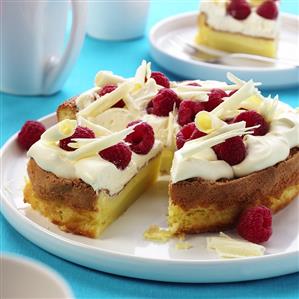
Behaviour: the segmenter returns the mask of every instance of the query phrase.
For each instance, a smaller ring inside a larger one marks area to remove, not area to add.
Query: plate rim
[[[149,33],[149,38],[150,46],[154,48],[155,50],[164,54],[173,59],[198,67],[202,66],[217,70],[217,69],[223,71],[229,67],[233,73],[234,71],[239,72],[255,72],[262,73],[273,72],[288,71],[292,71],[296,70],[296,67],[288,66],[282,66],[275,68],[266,68],[264,69],[260,67],[242,67],[230,65],[214,64],[202,61],[198,61],[190,59],[190,60],[172,54],[162,48],[158,46],[156,41],[155,36],[159,30],[167,24],[181,19],[194,17],[198,15],[198,11],[191,11],[177,14],[163,19],[159,21],[154,25],[152,27]],[[283,19],[293,19],[299,21],[299,16],[293,14],[287,13],[281,13]]]
[[[48,244],[43,244],[42,241],[36,239],[33,234],[28,236],[25,231],[27,230],[34,231],[37,235],[41,236],[41,240],[45,238],[53,241],[53,244],[59,241],[62,247],[68,246],[105,256],[112,260],[124,262],[129,262],[133,264],[146,265],[150,266],[157,264],[161,266],[168,266],[172,267],[181,266],[185,266],[193,269],[199,266],[208,267],[213,267],[217,266],[222,267],[231,265],[237,267],[259,262],[269,263],[271,264],[283,259],[291,259],[298,260],[299,254],[299,248],[286,252],[279,252],[257,257],[252,257],[229,259],[220,259],[203,260],[197,259],[193,260],[180,258],[172,259],[155,258],[146,256],[137,256],[133,254],[119,252],[109,249],[97,247],[93,245],[88,245],[76,240],[72,240],[47,229],[47,228],[40,225],[19,212],[17,208],[7,198],[3,189],[3,184],[0,185],[0,209],[2,214],[9,224],[16,229],[16,231],[29,240],[37,246],[42,248],[48,252],[64,259],[89,268],[100,270],[99,267],[86,266],[83,262],[74,261],[74,258],[69,256],[65,257],[57,253],[59,250],[54,245]],[[4,153],[15,143],[19,130],[9,138],[0,149],[0,160],[2,160]],[[44,122],[53,120],[55,113],[51,113],[38,120]],[[130,275],[120,274],[116,272],[103,270],[105,272],[117,274],[129,277],[149,279],[153,280],[154,278],[140,277],[134,275]],[[198,279],[194,281],[181,281],[184,282],[228,282],[227,280],[209,281],[202,281]],[[251,280],[257,278],[243,278],[241,277],[237,280],[228,280],[231,281],[242,281]],[[173,279],[154,279],[159,281],[180,282]],[[299,271],[299,265],[297,265],[295,270],[283,274],[293,273]],[[12,218],[9,216],[10,212],[17,218]],[[268,276],[262,278],[279,276],[284,274]],[[3,164],[1,161],[1,174],[3,171]],[[21,222],[24,226],[20,227],[17,222]]]

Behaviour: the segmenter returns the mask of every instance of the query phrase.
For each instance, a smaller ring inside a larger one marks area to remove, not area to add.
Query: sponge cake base
[[[64,231],[89,237],[96,238],[130,206],[149,186],[156,181],[158,175],[160,164],[160,155],[150,160],[127,184],[118,194],[111,196],[104,190],[99,191],[98,194],[84,196],[85,192],[81,193],[82,200],[72,197],[72,188],[61,188],[58,182],[66,179],[58,178],[53,174],[43,170],[31,159],[28,165],[28,172],[30,180],[26,185],[24,191],[24,201],[30,204],[32,208],[38,211],[52,222],[57,225]],[[88,190],[89,185],[81,181],[81,183],[88,187],[83,190]],[[84,198],[86,203],[82,204]],[[74,186],[79,184],[75,182]]]
[[[299,193],[299,148],[293,148],[287,160],[281,162],[273,166],[240,178],[230,180],[208,181],[197,178],[183,181],[170,185],[169,189],[170,197],[168,216],[168,221],[170,229],[176,233],[193,233],[221,231],[235,226],[241,213],[249,206],[259,205],[263,205],[269,208],[275,213],[283,208],[291,202]]]

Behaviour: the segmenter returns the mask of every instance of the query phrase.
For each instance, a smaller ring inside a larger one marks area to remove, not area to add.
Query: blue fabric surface
[[[8,224],[2,215],[0,215],[1,231],[1,252],[11,253],[30,257],[40,261],[57,270],[69,283],[74,293],[76,298],[215,298],[299,298],[299,273],[271,279],[249,282],[221,284],[172,284],[138,280],[115,276],[84,268],[63,260],[44,251],[25,239]],[[100,41],[87,37],[81,54],[69,78],[61,92],[49,97],[23,97],[1,94],[1,145],[29,119],[36,119],[54,111],[62,101],[91,87],[96,72],[101,69],[107,69],[124,76],[131,76],[142,59],[150,60],[147,36],[141,39],[123,42],[110,42]],[[153,24],[164,17],[178,13],[198,9],[198,1],[152,1],[147,32]],[[278,92],[282,100],[287,102],[293,106],[299,106],[299,88],[282,90]],[[299,14],[299,8],[297,0],[282,1],[282,11]],[[266,91],[263,93],[275,95],[277,91]],[[156,70],[161,70],[154,62],[152,68]],[[167,71],[163,70],[171,79],[179,79],[171,76]]]

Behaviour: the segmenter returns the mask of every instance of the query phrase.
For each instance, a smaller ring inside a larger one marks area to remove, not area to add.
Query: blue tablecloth
[[[138,280],[115,276],[91,270],[65,261],[44,251],[25,239],[8,224],[2,215],[0,215],[1,231],[1,252],[11,253],[31,257],[46,264],[55,269],[63,276],[70,285],[76,298],[217,298],[299,298],[299,273],[271,279],[249,282],[221,284],[172,284]],[[47,97],[20,97],[1,94],[1,145],[29,119],[37,119],[54,111],[60,102],[91,87],[96,71],[103,69],[111,70],[123,76],[132,76],[136,68],[140,63],[142,59],[151,60],[147,36],[141,39],[123,42],[112,42],[100,41],[87,37],[80,56],[69,78],[60,93]],[[152,1],[147,33],[151,26],[164,17],[182,12],[196,10],[198,9],[198,1]],[[282,100],[287,102],[293,106],[299,106],[299,88],[277,91]],[[299,8],[297,0],[285,0],[281,2],[283,11],[298,14]],[[172,79],[177,79],[166,71],[162,70]],[[265,94],[276,94],[276,91],[265,91]],[[153,70],[161,70],[154,62]]]

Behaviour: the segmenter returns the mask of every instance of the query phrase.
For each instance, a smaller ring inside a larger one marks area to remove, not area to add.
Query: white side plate
[[[22,189],[24,185],[27,158],[24,152],[20,150],[16,142],[16,134],[4,145],[1,151],[2,168],[1,203],[3,215],[14,228],[33,243],[50,252],[65,259],[84,266],[111,273],[125,276],[155,280],[178,282],[228,282],[267,278],[295,272],[299,270],[298,258],[299,254],[299,221],[298,217],[299,207],[298,199],[274,217],[273,235],[266,245],[266,255],[261,257],[226,260],[219,259],[215,253],[206,249],[206,236],[212,234],[204,234],[190,237],[186,240],[194,246],[188,250],[179,250],[174,247],[179,240],[174,239],[167,243],[163,244],[152,243],[143,239],[143,233],[151,224],[166,225],[165,218],[167,211],[167,180],[162,178],[114,223],[108,228],[100,239],[91,239],[62,232],[45,218],[23,203]],[[43,122],[47,127],[55,122],[55,115],[44,117]],[[234,236],[234,232],[227,233]]]
[[[186,40],[192,42],[195,36],[197,28],[196,28],[198,12],[191,12],[170,17],[159,22],[151,29],[150,36],[150,49],[151,55],[156,62],[166,69],[182,78],[189,79],[200,79],[205,80],[213,78],[212,80],[225,81],[227,72],[232,72],[239,77],[246,81],[254,78],[256,82],[263,82],[263,88],[282,88],[299,85],[299,68],[292,67],[280,64],[264,67],[253,67],[231,66],[219,64],[213,64],[195,60],[182,50],[182,48],[177,46],[177,35]],[[278,54],[278,58],[291,58],[299,60],[299,50],[298,37],[299,17],[288,14],[282,14],[282,20]]]

